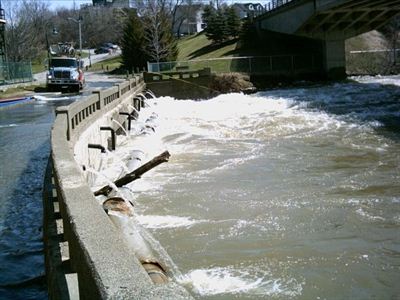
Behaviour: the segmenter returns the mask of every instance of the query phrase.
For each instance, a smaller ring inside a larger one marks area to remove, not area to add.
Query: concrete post
[[[326,73],[329,79],[344,79],[346,76],[346,71],[345,48],[345,39],[326,39],[324,47],[324,64]]]

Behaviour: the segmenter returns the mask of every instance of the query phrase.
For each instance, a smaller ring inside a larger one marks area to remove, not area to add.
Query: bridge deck
[[[262,28],[273,31],[290,34],[294,34],[313,38],[324,39],[326,36],[334,34],[339,35],[344,39],[379,28],[389,21],[392,18],[400,13],[400,0],[274,0],[272,4],[257,12],[256,22],[261,22]]]

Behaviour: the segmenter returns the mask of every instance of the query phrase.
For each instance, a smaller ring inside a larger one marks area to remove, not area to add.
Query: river
[[[361,77],[353,82],[280,89],[249,95],[234,94],[222,95],[208,101],[178,101],[166,96],[149,100],[151,107],[146,109],[156,132],[118,140],[123,143],[109,159],[104,174],[111,174],[110,168],[121,169],[121,160],[137,149],[145,150],[148,159],[168,148],[171,159],[129,186],[133,196],[137,218],[153,235],[167,251],[179,271],[174,275],[197,299],[396,299],[400,293],[400,205],[400,77]],[[48,140],[55,102],[44,102],[0,112],[2,198],[0,211],[1,293],[15,299],[37,299],[46,297],[43,275],[43,246],[41,242],[41,185],[49,150]]]
[[[59,105],[66,105],[72,101],[65,97],[58,97],[48,101],[35,101],[31,103],[0,110],[0,192],[2,196],[0,202],[0,299],[47,299],[47,291],[45,277],[42,236],[42,192],[43,178],[50,151],[50,129],[54,120],[54,108]]]
[[[50,152],[50,131],[54,120],[56,107],[69,104],[77,100],[83,95],[89,95],[93,90],[110,87],[115,84],[116,80],[103,75],[89,73],[87,79],[87,85],[84,92],[80,95],[53,93],[35,94],[36,100],[27,104],[12,106],[0,110],[0,193],[1,197],[0,202],[0,299],[48,299],[44,265],[44,257],[42,237],[42,191],[43,179]]]
[[[200,299],[396,299],[400,293],[400,231],[400,77],[371,78],[355,78],[358,82],[273,90],[250,95],[232,94],[222,95],[208,101],[178,101],[168,97],[150,100],[152,116],[150,123],[156,133],[130,138],[116,154],[121,158],[129,156],[129,151],[139,149],[149,154],[147,160],[166,149],[171,153],[171,160],[127,187],[133,192],[137,217],[144,227],[148,228],[169,254],[180,271],[175,277]],[[121,161],[114,161],[115,169],[121,169]],[[105,169],[105,175],[112,174],[109,164]]]

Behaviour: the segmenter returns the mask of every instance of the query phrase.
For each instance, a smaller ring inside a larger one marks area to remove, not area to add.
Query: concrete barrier
[[[142,77],[136,77],[109,89],[98,92],[68,106],[57,109],[56,117],[51,134],[51,145],[52,151],[50,165],[47,172],[44,191],[44,231],[46,266],[49,288],[50,299],[192,299],[189,293],[182,287],[173,281],[163,285],[155,285],[134,254],[130,252],[123,239],[121,234],[112,223],[109,218],[93,195],[82,172],[82,167],[77,164],[74,157],[74,148],[80,137],[90,126],[106,114],[126,103],[132,102],[134,96],[146,87]]]

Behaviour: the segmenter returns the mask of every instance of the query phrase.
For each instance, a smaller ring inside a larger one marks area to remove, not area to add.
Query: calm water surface
[[[54,108],[59,105],[65,105],[71,101],[35,101],[31,103],[0,110],[0,192],[1,196],[0,203],[0,299],[47,299],[47,291],[44,274],[44,262],[42,236],[42,188],[44,174],[50,150],[49,140],[51,127],[54,120]]]
[[[133,149],[142,149],[154,156],[167,148],[171,154],[171,160],[129,186],[133,192],[138,220],[156,236],[182,273],[175,276],[199,299],[397,299],[400,295],[400,124],[400,77],[382,78],[358,78],[359,83],[351,83],[277,90],[250,95],[230,94],[206,101],[177,101],[168,97],[151,100],[153,117],[147,121],[155,128],[156,133],[129,139],[120,150],[119,156],[123,158]]]

